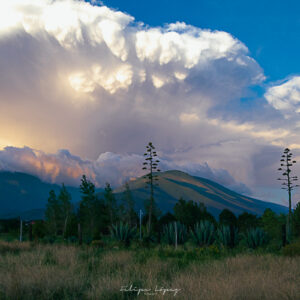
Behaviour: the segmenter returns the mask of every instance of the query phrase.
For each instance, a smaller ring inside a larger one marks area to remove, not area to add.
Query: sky
[[[19,171],[37,175],[44,181],[78,185],[82,174],[87,174],[99,187],[109,182],[115,187],[142,174],[143,154],[147,143],[152,140],[160,157],[162,170],[178,169],[194,175],[209,178],[238,192],[263,200],[287,205],[287,196],[277,181],[280,157],[284,148],[289,147],[298,161],[300,154],[300,61],[298,57],[300,50],[300,22],[298,1],[171,1],[126,1],[120,1],[38,0],[12,0],[0,2],[0,170]],[[293,196],[293,203],[300,201],[300,193],[296,191]],[[293,167],[294,176],[300,172],[300,163]]]

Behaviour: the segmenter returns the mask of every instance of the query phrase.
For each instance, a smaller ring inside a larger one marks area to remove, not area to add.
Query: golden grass
[[[28,299],[32,300],[55,299],[93,299],[97,300],[114,299],[174,299],[174,293],[168,291],[163,296],[161,291],[152,296],[147,296],[142,293],[136,298],[136,292],[119,292],[122,286],[133,284],[134,287],[155,289],[155,287],[174,288],[181,289],[175,299],[190,300],[211,299],[215,300],[238,299],[300,299],[300,257],[291,258],[271,255],[241,255],[234,257],[217,260],[202,261],[194,260],[184,265],[178,263],[179,258],[160,258],[156,255],[136,257],[139,251],[123,250],[104,251],[90,247],[62,246],[52,245],[8,244],[0,242],[0,249],[7,249],[0,253],[0,299]],[[13,251],[7,251],[8,247]]]

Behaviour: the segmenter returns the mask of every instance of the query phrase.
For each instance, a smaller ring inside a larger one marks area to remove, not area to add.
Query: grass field
[[[272,254],[262,254],[258,252],[229,255],[220,254],[216,248],[212,247],[206,250],[195,249],[185,250],[181,249],[175,250],[169,247],[150,249],[104,249],[88,246],[46,245],[12,242],[0,242],[0,299],[56,299],[190,299],[300,299],[300,257],[291,258]]]

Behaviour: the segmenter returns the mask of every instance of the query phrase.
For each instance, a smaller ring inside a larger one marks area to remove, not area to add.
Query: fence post
[[[82,245],[82,236],[81,225],[82,224],[78,223],[78,235],[79,245]]]
[[[140,240],[142,240],[142,228],[141,230],[142,224],[142,211],[140,208],[139,216],[140,230]]]
[[[174,224],[175,230],[175,249],[177,249],[177,242],[178,244],[177,237],[177,223],[175,220]]]
[[[287,241],[286,238],[286,224],[283,224],[282,227],[282,246],[284,247],[285,246]]]
[[[20,241],[21,243],[23,239],[23,221],[20,216],[20,239],[19,237]]]

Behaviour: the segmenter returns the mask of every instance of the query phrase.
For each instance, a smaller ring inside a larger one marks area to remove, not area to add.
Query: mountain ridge
[[[217,217],[220,212],[225,208],[229,209],[237,215],[245,211],[261,215],[266,208],[270,208],[277,213],[287,212],[287,207],[274,203],[255,199],[235,192],[211,180],[204,178],[190,175],[184,172],[177,170],[171,170],[157,173],[159,180],[159,185],[155,189],[154,195],[158,206],[162,212],[172,211],[173,207],[180,198],[197,202],[202,202],[213,215]],[[26,173],[2,171],[0,173],[0,218],[11,218],[19,216],[28,219],[34,219],[43,218],[45,208],[50,190],[52,189],[58,194],[60,189],[59,185],[44,182],[35,176]],[[144,209],[144,201],[149,198],[149,192],[146,187],[147,186],[145,177],[140,177],[134,180],[128,182],[135,202],[135,210]],[[66,186],[72,197],[72,202],[76,205],[80,200],[80,192],[79,188]],[[121,201],[123,195],[124,185],[114,190],[117,201]],[[98,196],[103,197],[103,189],[97,189]]]

